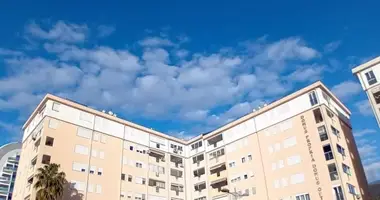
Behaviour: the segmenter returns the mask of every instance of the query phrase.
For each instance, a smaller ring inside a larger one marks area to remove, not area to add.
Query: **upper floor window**
[[[345,153],[345,149],[338,144],[337,143],[337,148],[338,152],[344,156],[347,155]]]
[[[316,93],[317,92],[313,91],[309,93],[309,99],[312,107],[313,106],[315,105],[318,104],[318,100],[316,94]]]
[[[223,156],[225,154],[224,149],[220,149],[218,150],[213,152],[209,154],[210,158],[210,160],[214,158],[216,158],[220,156]]]
[[[378,91],[373,91],[373,96],[376,103],[376,104],[380,104],[380,90],[376,90]]]
[[[342,162],[342,166],[344,173],[345,173],[349,175],[351,175],[351,172],[350,167],[343,163]]]
[[[347,184],[347,188],[348,186],[349,193],[354,194],[356,194],[355,188],[356,187],[348,183]]]
[[[309,194],[303,194],[299,195],[296,195],[296,200],[310,200],[310,198]]]
[[[324,125],[320,126],[319,125],[318,130],[320,138],[321,142],[322,141],[328,140],[328,137],[326,129]]]
[[[367,81],[369,85],[373,85],[373,84],[377,83],[377,82],[376,78],[372,70],[365,73],[365,74]]]
[[[332,133],[338,137],[340,137],[340,133],[335,127],[331,126],[332,132]]]
[[[319,108],[314,110],[313,111],[314,116],[316,123],[318,123],[323,122],[323,119],[322,114],[320,109]]]
[[[198,141],[200,142],[197,142],[191,145],[192,151],[193,149],[197,149],[201,147],[202,147],[202,141]]]
[[[344,200],[344,197],[343,192],[341,186],[338,186],[333,188],[335,194],[336,200]]]
[[[55,102],[53,102],[52,109],[54,111],[55,111],[59,112],[60,110],[60,104]]]

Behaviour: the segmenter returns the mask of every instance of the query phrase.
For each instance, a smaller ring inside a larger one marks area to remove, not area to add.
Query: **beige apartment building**
[[[107,114],[65,99],[50,95],[44,98],[23,126],[24,133],[21,157],[13,195],[14,200],[34,200],[36,192],[33,188],[34,176],[37,168],[49,163],[58,163],[66,174],[69,183],[63,199],[82,200],[223,200],[231,199],[256,200],[344,200],[369,199],[366,179],[351,128],[349,111],[320,81],[293,93],[206,134],[200,135],[188,141],[181,140],[119,118],[112,114]]]

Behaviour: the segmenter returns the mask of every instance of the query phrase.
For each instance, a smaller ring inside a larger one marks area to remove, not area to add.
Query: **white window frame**
[[[295,200],[311,200],[310,195],[309,193],[303,193],[295,195]],[[302,196],[303,198],[304,199],[301,198]]]
[[[60,111],[60,108],[61,104],[56,102],[53,102],[52,106],[52,110],[58,112]]]
[[[317,105],[318,104],[318,100],[317,96],[316,91],[312,91],[308,94],[309,98],[309,99],[311,106]]]

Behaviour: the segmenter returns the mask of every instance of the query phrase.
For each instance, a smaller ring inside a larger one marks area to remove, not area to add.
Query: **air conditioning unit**
[[[163,156],[161,159],[162,162],[165,162],[165,158]]]
[[[159,186],[156,186],[156,192],[159,192]]]
[[[159,177],[159,172],[156,172],[156,176]]]
[[[173,151],[174,153],[178,153],[178,149],[174,148]]]
[[[182,168],[185,166],[182,164],[182,163],[178,166]]]

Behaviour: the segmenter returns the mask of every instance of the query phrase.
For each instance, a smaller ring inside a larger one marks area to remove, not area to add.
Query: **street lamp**
[[[234,197],[234,200],[236,200],[245,196],[249,196],[248,195],[247,193],[243,194],[238,194],[240,193],[236,192],[236,188],[234,188],[234,192],[230,192],[229,189],[225,188],[221,189],[221,192],[225,193],[230,194]]]

